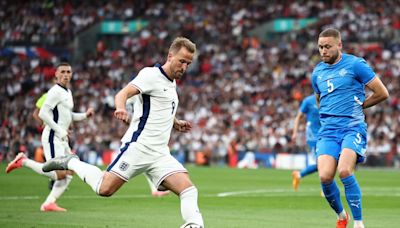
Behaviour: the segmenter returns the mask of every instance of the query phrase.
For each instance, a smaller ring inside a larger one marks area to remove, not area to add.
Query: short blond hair
[[[169,49],[169,52],[175,53],[179,51],[182,47],[185,47],[189,52],[194,53],[196,52],[196,44],[195,44],[190,40],[188,38],[182,37],[178,37],[174,39]]]
[[[319,34],[319,37],[332,37],[338,39],[336,40],[341,40],[341,35],[339,30],[332,28],[328,28],[324,30]]]

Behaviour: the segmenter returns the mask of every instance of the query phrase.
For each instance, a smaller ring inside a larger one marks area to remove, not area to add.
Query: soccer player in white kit
[[[170,190],[179,196],[181,201],[181,213],[185,224],[181,227],[204,227],[202,216],[199,210],[197,201],[198,197],[198,190],[192,183],[186,170],[170,153],[168,145],[172,128],[181,132],[189,132],[192,127],[189,122],[175,118],[178,102],[175,79],[180,79],[192,62],[197,47],[188,38],[179,37],[174,40],[169,49],[167,60],[162,66],[158,64],[153,67],[144,67],[130,83],[117,93],[115,97],[116,110],[113,115],[119,120],[128,121],[129,115],[125,106],[128,98],[137,95],[139,100],[135,103],[134,112],[129,128],[123,137],[120,152],[104,173],[97,167],[80,161],[76,156],[70,155],[47,161],[43,167],[44,172],[67,169],[72,170],[100,196],[111,196],[128,180],[142,173],[147,174],[159,190]]]
[[[44,102],[39,112],[39,116],[46,125],[42,133],[42,143],[46,160],[72,153],[68,143],[68,129],[72,121],[78,121],[86,119],[94,114],[94,110],[90,108],[84,113],[76,113],[72,111],[74,106],[73,99],[71,91],[68,87],[72,76],[72,67],[67,63],[62,63],[57,66],[55,75],[56,79],[56,83],[48,92]],[[60,207],[56,204],[56,200],[60,197],[67,188],[72,178],[73,172],[68,170],[66,171],[61,170],[44,173],[42,169],[43,164],[27,158],[24,153],[19,153],[13,161],[8,164],[6,171],[8,173],[15,169],[25,166],[40,174],[55,180],[52,190],[45,201],[40,208],[41,211],[66,211],[66,209]]]
[[[144,174],[145,178],[148,183],[151,190],[151,192],[152,196],[156,197],[160,197],[168,195],[170,192],[169,190],[165,191],[159,191],[154,184],[149,176],[145,173]],[[134,105],[136,101],[138,98],[138,96],[133,96],[128,99],[127,98],[126,109],[128,112],[129,113],[134,113]],[[130,119],[131,119],[131,117],[127,117]],[[122,144],[124,143],[122,140]],[[128,123],[131,121],[127,122]]]

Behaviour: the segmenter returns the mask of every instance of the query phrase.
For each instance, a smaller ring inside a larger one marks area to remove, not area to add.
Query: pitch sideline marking
[[[316,192],[320,190],[320,188],[310,188],[305,192],[298,192],[294,195],[292,189],[259,189],[253,190],[239,191],[235,191],[218,193],[216,197],[225,197],[241,195],[248,197],[250,197],[249,194],[270,193],[267,195],[257,195],[258,197],[275,196],[295,196],[293,195],[310,196],[314,195],[316,194],[312,192]],[[400,197],[400,192],[392,193],[396,189],[374,188],[366,188],[363,192],[363,196],[388,196],[388,192],[392,192],[390,196],[396,197]]]
[[[261,193],[282,193],[289,192],[289,190],[287,189],[257,189],[259,190],[255,190],[239,191],[225,192],[219,193],[218,192],[217,197],[224,197],[238,195],[254,194]],[[290,190],[291,193],[294,190]]]
[[[302,189],[302,191],[294,193],[292,189],[263,189],[247,190],[237,191],[223,192],[215,194],[201,194],[200,197],[205,197],[209,198],[218,197],[233,197],[237,196],[244,197],[273,197],[296,196],[311,196],[320,195],[316,193],[319,192],[319,188],[309,188],[307,189]],[[389,191],[391,197],[400,197],[400,192],[395,190],[399,188],[393,189],[374,188],[368,189],[368,188],[363,192],[363,196],[388,196]],[[5,200],[36,200],[44,198],[44,196],[39,196],[0,196],[0,201]],[[117,199],[123,199],[146,198],[154,198],[149,194],[142,194],[138,195],[118,195],[111,197]],[[65,199],[88,199],[103,198],[96,195],[73,195],[69,196],[67,195],[62,197]]]

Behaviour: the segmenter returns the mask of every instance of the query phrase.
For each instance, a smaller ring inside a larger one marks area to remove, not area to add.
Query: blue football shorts
[[[317,142],[317,146],[316,152],[318,157],[323,154],[332,156],[338,161],[341,153],[344,148],[350,149],[357,153],[357,163],[361,163],[365,161],[365,155],[367,144],[367,132],[365,127],[359,126],[348,128],[349,129],[326,130],[320,133],[319,138]]]

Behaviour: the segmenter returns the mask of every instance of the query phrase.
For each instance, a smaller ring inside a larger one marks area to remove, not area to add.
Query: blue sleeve
[[[375,73],[373,70],[366,62],[363,58],[358,58],[355,62],[354,66],[353,67],[356,79],[359,81],[363,84],[367,84],[375,77]]]
[[[307,99],[303,99],[303,101],[302,102],[299,110],[301,111],[299,112],[306,113],[307,113],[308,106],[307,103]]]
[[[317,72],[316,74],[315,69],[313,73],[312,72],[311,81],[312,87],[314,91],[316,94],[320,94],[320,92],[317,85]]]

